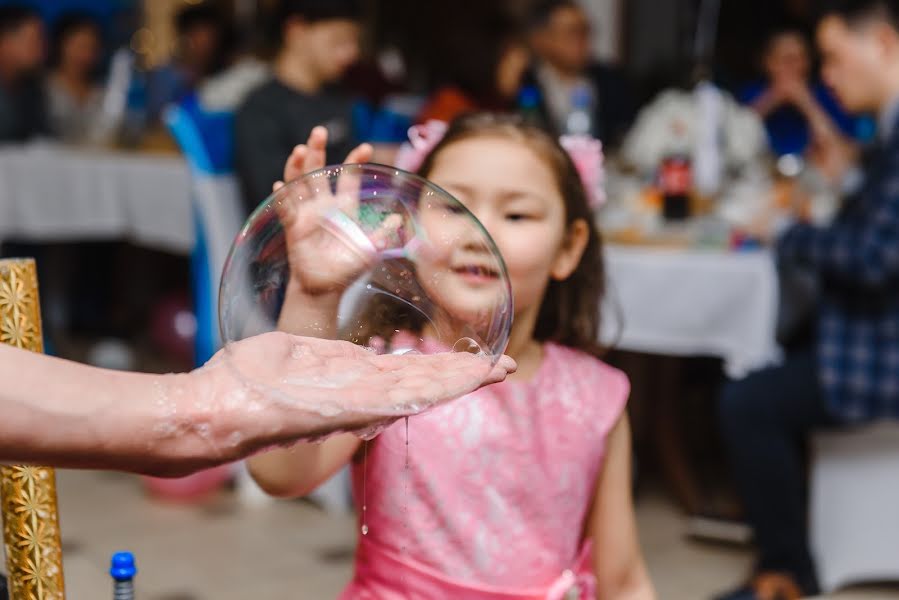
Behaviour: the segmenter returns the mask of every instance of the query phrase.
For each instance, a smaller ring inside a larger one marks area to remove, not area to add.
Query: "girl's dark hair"
[[[457,142],[480,137],[501,137],[527,146],[550,167],[565,205],[566,225],[582,220],[587,224],[589,235],[584,254],[572,275],[562,281],[551,280],[539,311],[534,337],[537,341],[551,341],[599,356],[604,352],[598,342],[600,322],[600,304],[605,291],[605,282],[601,241],[582,181],[572,160],[556,139],[543,129],[525,122],[517,116],[491,113],[473,113],[458,118],[451,123],[445,135],[426,158],[419,170],[419,175],[426,178],[432,170],[442,150]]]
[[[56,22],[53,28],[52,45],[50,50],[49,63],[50,67],[58,67],[62,60],[62,53],[66,42],[70,36],[83,29],[92,29],[96,35],[98,40],[102,42],[103,36],[102,29],[98,21],[91,14],[80,12],[72,12],[61,16]]]

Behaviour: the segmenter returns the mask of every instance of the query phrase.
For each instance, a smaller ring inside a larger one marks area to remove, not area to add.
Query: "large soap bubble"
[[[236,239],[223,272],[219,302],[221,332],[227,349],[229,343],[266,332],[281,331],[304,336],[348,341],[380,354],[464,352],[480,355],[485,379],[505,348],[512,318],[511,294],[505,266],[493,241],[475,217],[451,195],[416,175],[390,167],[373,164],[349,164],[316,170],[274,192],[252,215]],[[319,386],[323,391],[341,384],[333,375],[312,381],[279,381],[276,392],[290,397],[292,385]],[[409,412],[409,406],[397,406],[394,413]],[[255,383],[271,386],[271,381]]]

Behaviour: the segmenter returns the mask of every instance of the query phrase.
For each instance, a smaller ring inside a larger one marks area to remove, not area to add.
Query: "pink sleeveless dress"
[[[606,437],[623,412],[630,386],[624,374],[585,354],[555,344],[545,344],[543,362],[532,381],[498,383],[408,421],[408,463],[405,421],[398,421],[366,446],[367,468],[360,460],[353,464],[354,496],[368,533],[360,537],[353,580],[341,596],[341,600],[438,600],[442,599],[493,600],[593,598],[595,586],[589,545],[583,541],[584,521],[593,499],[597,478],[603,462]]]

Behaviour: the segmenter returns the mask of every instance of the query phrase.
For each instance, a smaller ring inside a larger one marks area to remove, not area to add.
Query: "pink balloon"
[[[160,300],[153,309],[150,318],[150,335],[153,343],[161,351],[188,367],[192,365],[193,359],[194,343],[197,326],[196,318],[192,311],[187,297],[182,294],[172,294]]]

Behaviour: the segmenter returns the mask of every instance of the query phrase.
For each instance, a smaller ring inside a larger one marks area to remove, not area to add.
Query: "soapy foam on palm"
[[[154,380],[154,387],[156,394],[156,405],[159,410],[159,420],[153,427],[153,431],[156,435],[155,440],[150,442],[151,446],[159,440],[178,438],[191,433],[198,437],[211,448],[214,454],[220,454],[221,449],[214,437],[209,419],[197,418],[197,415],[212,415],[212,407],[203,399],[190,399],[193,403],[192,419],[178,407],[184,405],[188,398],[187,392],[177,381],[170,377],[166,382],[160,379]],[[234,439],[234,432],[228,439],[229,444],[237,445],[240,441]]]
[[[392,389],[386,390],[390,403],[373,401],[360,404],[357,397],[344,402],[336,398],[338,391],[353,388],[356,397],[360,388],[365,388],[366,376],[372,376],[371,372],[324,371],[313,375],[285,376],[273,381],[257,381],[244,376],[232,353],[226,346],[225,361],[229,370],[240,385],[225,397],[228,404],[236,401],[257,402],[271,401],[326,417],[353,414],[399,417],[413,415],[472,390],[492,367],[492,361],[470,337],[457,341],[452,352],[424,355],[416,348],[398,348],[391,351],[392,356],[425,357],[446,356],[448,369],[440,373],[445,376],[463,369],[470,374],[459,376],[455,388],[444,388],[440,380],[428,380],[426,385],[419,386],[420,395],[414,395],[408,387],[409,383],[416,383],[416,379],[405,379]],[[298,342],[290,351],[291,360],[302,361],[314,358],[308,348]],[[370,433],[373,438],[378,433]]]

